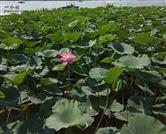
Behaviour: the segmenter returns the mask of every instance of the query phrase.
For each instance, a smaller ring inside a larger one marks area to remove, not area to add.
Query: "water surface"
[[[12,12],[20,13],[21,12],[27,10],[36,10],[45,8],[50,9],[62,7],[72,4],[76,6],[83,7],[93,8],[101,6],[105,6],[107,3],[112,4],[117,7],[122,6],[157,6],[166,6],[166,0],[104,0],[102,1],[81,1],[83,2],[75,1],[24,1],[24,3],[20,3],[17,1],[0,1],[0,13],[1,15],[8,14]]]

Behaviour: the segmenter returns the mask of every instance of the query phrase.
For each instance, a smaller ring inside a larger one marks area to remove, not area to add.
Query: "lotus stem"
[[[9,108],[8,113],[6,121],[8,124],[10,116],[11,112],[11,108],[10,110]]]
[[[105,106],[101,116],[95,130],[94,134],[96,133],[99,127],[104,116],[104,114],[107,108],[109,99],[109,87],[107,90],[107,97]]]

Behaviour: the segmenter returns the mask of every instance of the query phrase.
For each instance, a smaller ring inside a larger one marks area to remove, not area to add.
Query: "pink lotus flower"
[[[60,55],[60,59],[63,64],[69,64],[67,63],[72,64],[74,63],[75,56],[73,52],[71,51],[69,52],[62,52]]]

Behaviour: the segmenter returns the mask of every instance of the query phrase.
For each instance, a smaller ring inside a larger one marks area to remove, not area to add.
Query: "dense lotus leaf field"
[[[166,34],[166,7],[150,7],[132,8],[127,7],[123,8],[106,8],[84,9],[76,9],[72,8],[68,9],[61,9],[24,12],[20,15],[14,14],[0,17],[0,133],[5,134],[166,134]]]

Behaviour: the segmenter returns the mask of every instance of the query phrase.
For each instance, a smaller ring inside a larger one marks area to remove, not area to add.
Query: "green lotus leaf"
[[[120,134],[118,129],[114,127],[106,127],[104,128],[99,128],[96,133],[97,134]]]
[[[94,79],[98,81],[99,81],[105,78],[106,73],[107,69],[101,68],[100,68],[94,67],[96,68],[92,68],[89,72],[89,76]]]
[[[51,34],[47,36],[50,40],[54,42],[61,43],[63,39],[61,34],[59,33],[54,33],[52,34]]]
[[[136,82],[135,80],[136,84],[139,88],[140,89],[145,93],[147,93],[152,96],[156,95],[155,94],[144,81],[140,80],[136,80]]]
[[[150,64],[150,60],[148,56],[146,55],[141,56],[143,57],[136,57],[132,55],[126,55],[128,56],[123,56],[118,59],[119,60],[113,63],[116,65],[126,67],[132,68],[136,68],[140,69],[145,67],[149,65]]]
[[[101,26],[99,30],[101,34],[103,34],[107,32],[114,32],[120,30],[120,24],[119,23],[111,22],[113,23],[106,24]]]
[[[148,81],[153,83],[157,83],[165,87],[166,87],[166,80],[164,80],[160,74],[156,71],[139,71],[139,70],[135,72],[135,76],[140,79],[144,81]]]
[[[154,67],[156,71],[160,72],[159,73],[164,75],[165,73],[166,75],[166,68],[157,66],[155,67]]]
[[[154,54],[154,58],[161,60],[164,60],[166,56],[166,52],[161,52],[163,51],[159,52]]]
[[[82,86],[81,88],[82,92],[86,94],[87,96],[91,95],[95,95],[93,93],[93,91],[90,87],[86,86]]]
[[[139,113],[134,113],[124,110],[126,111],[118,112],[113,113],[114,117],[119,120],[123,121],[128,122],[128,120],[132,119]]]
[[[65,48],[60,49],[59,52],[59,53],[66,52],[70,52],[70,49],[65,47]]]
[[[112,68],[106,72],[106,74],[105,81],[109,84],[110,84],[116,81],[121,74],[124,70],[123,68],[119,67],[114,67]]]
[[[155,58],[152,58],[152,61],[155,63],[162,65],[166,65],[166,58],[163,60],[162,61]]]
[[[136,77],[146,81],[156,82],[156,83],[161,81],[162,79],[159,73],[155,71],[139,71],[139,70],[135,72],[135,75]]]
[[[30,102],[34,104],[41,104],[42,102],[42,100],[41,100],[35,96],[30,96],[29,99]]]
[[[20,54],[22,53],[18,54],[19,53],[13,55],[12,56],[13,60],[19,63],[25,63],[29,62],[30,59],[24,54]]]
[[[154,45],[158,44],[158,42],[155,38],[150,35],[150,33],[139,33],[135,38],[134,40],[136,44],[137,43],[141,45]]]
[[[51,49],[47,49],[42,52],[38,52],[38,56],[43,56],[44,57],[51,58],[52,56],[52,58],[57,56],[59,53],[57,50]]]
[[[90,40],[89,43],[89,47],[94,47],[92,46],[96,45],[96,40]]]
[[[66,65],[64,64],[57,64],[59,65],[55,65],[52,69],[52,71],[63,71],[65,69]]]
[[[25,46],[30,48],[34,47],[38,44],[42,42],[40,41],[25,41],[24,44]]]
[[[158,120],[150,116],[144,115],[137,115],[134,119],[130,121],[128,125],[124,125],[121,130],[120,133],[121,134],[165,134],[166,132],[166,128],[164,124],[163,124]]]
[[[0,71],[5,71],[7,68],[7,66],[2,64],[0,64]]]
[[[91,90],[93,89],[87,86],[82,86],[81,88],[81,92],[85,94],[87,96],[93,95],[94,96],[107,96],[108,94],[109,92],[110,94],[110,89],[109,91],[108,93],[108,88],[104,86],[102,90],[102,87],[98,86],[98,90],[97,88],[96,92],[93,90]]]
[[[46,120],[46,126],[49,128],[55,129],[57,131],[63,128],[70,128],[68,127],[83,125],[87,127],[88,126],[93,122],[93,118],[86,114],[83,114],[78,107],[78,105],[76,101],[64,99],[59,101],[53,106],[53,111],[52,109],[53,114],[49,117]]]
[[[111,105],[113,101],[113,98],[111,97],[107,98],[109,97],[107,97],[108,95],[107,93],[107,96],[93,96],[89,96],[91,104],[93,109],[97,111],[98,113],[102,111],[100,110],[104,110],[107,103],[107,106],[104,114],[108,116],[108,118],[111,114],[112,116],[111,109]]]
[[[118,102],[116,101],[118,100],[114,100],[112,104],[111,105],[111,111],[114,112],[118,112],[123,111],[124,107],[124,105],[123,105]]]
[[[92,106],[91,102],[90,101],[89,97],[84,97],[84,99],[82,100],[80,100],[79,107],[82,112],[87,114],[91,116],[95,116],[99,113],[93,109]],[[78,101],[79,103],[79,100]]]
[[[10,37],[11,35],[11,33],[3,30],[0,30],[0,38],[4,39]]]
[[[72,71],[77,74],[83,76],[87,76],[88,72],[87,68],[84,68],[84,67],[77,64],[73,64],[71,67]]]
[[[0,87],[1,96],[0,99],[0,106],[8,106],[17,104],[20,94],[18,90],[16,88],[12,87]]]
[[[63,42],[70,41],[74,41],[74,42],[79,40],[81,38],[82,34],[83,33],[77,32],[72,32],[68,33],[65,33],[64,36]]]
[[[6,58],[2,58],[0,61],[0,71],[6,71],[7,67],[7,59]]]
[[[29,119],[31,120],[19,121],[18,121],[11,123],[10,123],[3,127],[2,132],[0,128],[0,132],[4,133],[5,134],[35,134],[33,133],[37,134],[41,134],[42,132],[43,122],[41,120],[35,119],[37,120],[33,119]]]
[[[48,86],[53,84],[57,84],[58,82],[58,80],[50,77],[48,78],[47,78],[43,79],[45,78],[41,79],[41,83],[45,86]]]
[[[17,73],[11,73],[3,75],[3,77],[10,81],[12,83],[16,85],[20,85],[24,80],[26,76],[30,73],[31,73],[32,70],[30,69],[27,70],[23,72]]]
[[[119,38],[116,37],[118,36],[111,34],[107,34],[109,35],[104,35],[100,37],[100,39],[103,43],[108,41],[112,41]]]
[[[10,70],[15,72],[22,73],[20,72],[25,72],[27,69],[27,65],[25,64],[21,64],[23,65],[14,66],[10,67]]]
[[[105,57],[105,58],[100,61],[100,62],[105,63],[110,63],[114,60],[113,59],[109,57]]]
[[[121,55],[126,54],[133,54],[135,50],[132,46],[125,43],[113,43],[111,46],[114,51],[119,54],[123,54]]]
[[[0,48],[3,48],[8,50],[12,49],[16,49],[23,43],[20,39],[13,37],[9,37],[5,39],[4,39],[2,43],[1,45],[0,43]],[[4,45],[3,46],[3,44],[4,44]]]
[[[0,99],[5,99],[6,98],[5,94],[1,91],[0,92]]]
[[[152,106],[153,110],[152,109],[153,114],[158,115],[160,115],[163,119],[161,120],[165,120],[166,118],[166,104],[162,103],[158,104],[156,104]]]
[[[73,28],[77,26],[78,26],[79,22],[79,20],[75,20],[70,23],[68,25],[69,28]]]
[[[133,113],[137,113],[150,114],[148,115],[152,114],[152,103],[150,99],[143,96],[133,96],[129,98],[127,103],[128,105],[128,111],[132,112]]]
[[[91,58],[87,56],[84,56],[82,57],[85,62],[85,65],[89,64],[93,62]]]
[[[123,41],[127,39],[131,36],[131,33],[128,32],[126,28],[126,30],[122,29],[124,30],[120,30],[117,32],[117,36],[118,36],[120,41]]]
[[[49,72],[48,66],[45,66],[39,74],[39,76],[46,76]]]

